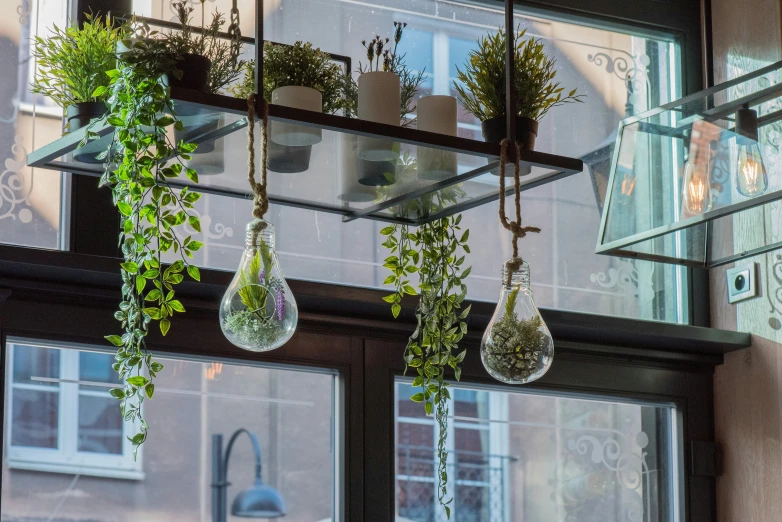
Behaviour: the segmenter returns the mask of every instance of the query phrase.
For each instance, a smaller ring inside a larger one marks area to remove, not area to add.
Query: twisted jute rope
[[[511,143],[510,139],[506,138],[501,141],[500,170],[500,184],[499,217],[500,221],[504,228],[512,232],[512,258],[505,262],[506,272],[505,286],[510,285],[512,273],[520,269],[523,261],[518,252],[518,239],[525,237],[527,233],[538,233],[542,230],[537,227],[522,226],[520,202],[520,148],[517,142],[512,143],[515,147],[514,166],[514,187],[515,221],[509,221],[505,212],[505,200],[506,196],[505,181],[508,148]]]
[[[255,179],[255,116],[256,96],[253,92],[247,99],[248,113],[248,142],[247,146],[248,154],[248,181],[253,192],[253,217],[262,220],[269,207],[267,192],[267,154],[268,132],[268,105],[265,99],[262,99],[261,127],[262,131],[261,179],[259,183]],[[253,238],[253,244],[257,244],[257,234],[265,228],[265,222],[255,230],[256,237]]]

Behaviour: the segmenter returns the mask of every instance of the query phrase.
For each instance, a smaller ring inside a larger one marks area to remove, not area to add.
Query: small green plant
[[[393,48],[390,48],[390,38],[383,39],[378,35],[368,42],[364,40],[362,44],[366,50],[367,64],[359,63],[358,74],[380,70],[394,73],[399,76],[401,93],[400,116],[401,123],[404,127],[412,125],[415,120],[407,117],[416,111],[414,100],[419,88],[426,77],[425,70],[413,71],[408,68],[405,62],[406,54],[398,52],[398,47],[408,23],[394,22]],[[343,77],[345,98],[345,115],[349,117],[357,117],[358,90],[356,81],[348,74]]]
[[[72,26],[62,29],[55,25],[51,35],[47,38],[36,36],[32,55],[37,59],[38,74],[32,84],[31,92],[49,97],[62,108],[78,103],[105,100],[106,92],[95,97],[94,92],[100,87],[108,87],[110,79],[105,72],[116,68],[116,43],[123,37],[125,30],[123,26],[115,27],[109,17],[93,16],[89,13],[82,27]]]
[[[174,314],[186,311],[175,295],[175,286],[183,281],[185,271],[194,280],[200,280],[200,270],[188,260],[204,245],[190,236],[182,237],[181,231],[185,224],[200,232],[199,217],[190,211],[201,195],[187,187],[175,190],[168,181],[184,174],[193,184],[198,182],[197,172],[181,162],[188,159],[197,145],[183,142],[171,143],[169,129],[182,130],[183,126],[176,116],[169,89],[161,82],[161,76],[173,66],[172,58],[163,41],[154,39],[147,25],[143,24],[135,30],[141,38],[137,41],[123,40],[124,45],[130,49],[122,54],[116,68],[105,73],[110,80],[109,86],[100,86],[92,93],[94,97],[106,96],[109,112],[105,120],[113,129],[113,140],[102,155],[107,165],[99,183],[111,188],[113,201],[120,215],[119,241],[124,259],[121,265],[122,299],[115,317],[124,329],[121,335],[109,335],[105,338],[118,349],[113,367],[124,383],[124,387],[110,390],[110,394],[120,401],[121,413],[125,421],[137,420],[141,429],[129,439],[134,447],[134,456],[147,437],[149,427],[142,415],[142,402],[153,397],[155,386],[153,381],[164,366],[155,361],[147,349],[146,342],[151,322],[157,322],[161,333],[167,335]],[[163,255],[171,251],[181,257],[167,266],[163,263]],[[88,128],[85,141],[97,138],[97,134]]]
[[[463,70],[457,68],[457,80],[453,83],[462,101],[464,108],[482,121],[497,117],[505,117],[506,91],[506,38],[504,29],[500,28],[498,32],[484,36],[478,42],[478,49],[470,52],[468,61]],[[577,95],[575,88],[563,97],[564,88],[556,80],[556,61],[545,53],[541,41],[534,38],[524,39],[526,29],[517,33],[514,40],[515,84],[517,116],[539,120],[543,118],[551,108],[568,103],[582,102],[583,95]]]
[[[462,363],[467,350],[459,350],[458,344],[467,332],[467,318],[470,308],[461,309],[467,290],[464,280],[470,273],[470,268],[463,268],[466,253],[470,252],[468,244],[469,230],[460,231],[461,215],[447,217],[422,225],[413,232],[407,225],[393,225],[380,230],[386,240],[382,245],[393,252],[383,264],[391,273],[383,283],[395,286],[396,291],[383,299],[391,305],[393,317],[400,315],[402,298],[406,295],[420,295],[416,313],[416,327],[407,344],[404,356],[406,369],[413,368],[416,373],[412,386],[419,389],[410,399],[423,404],[425,413],[430,416],[434,413],[440,432],[437,446],[438,468],[438,500],[450,518],[450,504],[453,499],[447,499],[447,445],[449,384],[446,380],[446,368],[452,368],[456,380],[460,380]],[[417,291],[410,279],[416,274],[419,278]]]
[[[207,93],[218,93],[227,86],[239,78],[245,67],[245,61],[239,59],[241,44],[238,33],[234,33],[234,37],[230,41],[223,39],[219,36],[220,30],[226,21],[224,15],[217,11],[213,13],[210,24],[205,27],[205,10],[202,1],[201,14],[201,29],[200,33],[195,33],[191,24],[194,9],[183,2],[173,3],[181,28],[176,32],[165,35],[163,39],[171,53],[178,58],[186,54],[197,54],[208,58],[211,63],[207,85]]]

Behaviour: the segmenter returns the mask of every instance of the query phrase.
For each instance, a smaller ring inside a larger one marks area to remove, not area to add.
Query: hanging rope
[[[501,142],[500,169],[500,188],[499,215],[500,221],[504,228],[512,232],[512,258],[506,262],[506,279],[505,284],[509,286],[512,273],[520,268],[523,261],[518,252],[518,240],[526,236],[527,233],[538,233],[542,230],[537,227],[524,227],[521,225],[520,190],[520,148],[518,143],[514,143],[515,148],[514,165],[514,191],[515,213],[515,221],[509,221],[505,212],[505,201],[506,195],[505,182],[506,166],[508,154],[509,139],[505,138]]]
[[[262,101],[262,112],[261,116],[262,140],[261,177],[260,183],[255,181],[255,110],[256,96],[253,92],[247,99],[248,109],[248,179],[250,186],[254,193],[253,206],[253,216],[258,219],[262,219],[267,211],[269,206],[267,194],[267,176],[268,106],[265,100]]]

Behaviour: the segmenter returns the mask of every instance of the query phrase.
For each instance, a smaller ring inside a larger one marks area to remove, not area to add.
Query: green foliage
[[[49,97],[61,107],[65,108],[76,103],[105,100],[106,91],[95,97],[94,92],[100,87],[108,87],[110,79],[105,72],[116,68],[116,43],[124,37],[125,29],[121,27],[114,27],[109,17],[86,15],[87,19],[80,30],[76,25],[61,29],[55,25],[51,35],[45,39],[36,35],[32,54],[37,59],[38,73],[32,84],[32,92]]]
[[[399,76],[401,93],[400,118],[402,126],[411,126],[415,120],[406,118],[416,111],[414,100],[420,86],[426,76],[425,70],[413,71],[408,68],[405,62],[406,54],[398,53],[398,46],[403,36],[403,31],[407,24],[400,22],[394,22],[394,42],[393,49],[385,47],[391,43],[389,38],[383,39],[377,36],[369,42],[361,41],[367,52],[368,61],[366,65],[359,63],[358,74],[380,70],[391,72]],[[345,115],[349,117],[357,117],[358,90],[356,81],[348,74],[343,77],[345,100]]]
[[[391,304],[394,318],[401,312],[401,302],[404,295],[420,295],[416,313],[416,327],[407,344],[404,356],[406,369],[413,368],[417,374],[412,385],[420,390],[410,400],[422,403],[427,415],[434,414],[440,428],[437,450],[438,462],[438,499],[449,515],[451,498],[447,500],[447,436],[449,385],[445,379],[446,368],[452,368],[456,380],[460,379],[462,362],[467,350],[459,350],[458,345],[467,331],[466,319],[470,308],[461,309],[467,290],[463,280],[470,274],[470,268],[462,268],[466,258],[461,252],[468,252],[469,230],[461,231],[461,215],[443,218],[421,226],[413,232],[405,225],[393,225],[380,230],[386,238],[383,246],[393,251],[383,264],[391,273],[383,283],[396,286],[396,292],[385,297],[385,301]],[[418,289],[413,286],[410,279],[416,272],[419,276]]]
[[[496,117],[505,116],[506,93],[505,89],[506,75],[506,39],[504,29],[500,28],[498,32],[484,36],[478,42],[478,49],[470,52],[468,60],[463,71],[457,67],[457,80],[453,83],[465,108],[482,121]],[[517,33],[514,40],[516,105],[519,116],[540,120],[551,108],[568,103],[582,102],[583,95],[576,95],[576,88],[563,97],[564,88],[555,80],[556,72],[555,67],[556,61],[545,54],[541,41],[534,38],[524,39],[526,30]]]
[[[182,163],[197,146],[180,141],[176,145],[169,140],[171,126],[181,130],[182,126],[173,109],[168,90],[161,82],[161,76],[171,65],[171,57],[156,39],[143,38],[135,43],[128,41],[129,51],[123,54],[116,68],[107,72],[111,85],[96,89],[95,96],[108,94],[109,113],[105,119],[114,129],[112,143],[103,155],[107,162],[100,184],[110,187],[121,219],[119,241],[124,258],[121,264],[122,300],[114,317],[122,324],[123,334],[105,337],[118,349],[113,367],[124,381],[125,387],[111,390],[111,395],[119,400],[124,420],[139,420],[140,431],[130,438],[136,450],[147,438],[148,426],[142,416],[142,402],[154,394],[153,380],[164,367],[147,352],[146,339],[151,323],[156,322],[163,336],[170,330],[172,315],[186,311],[175,295],[175,286],[184,280],[184,270],[197,281],[201,273],[187,261],[203,245],[189,236],[182,239],[180,232],[187,222],[196,229],[200,228],[197,216],[190,211],[201,195],[185,187],[176,191],[167,180],[185,175],[196,183],[197,173]],[[167,266],[163,264],[162,255],[171,250],[181,258]],[[94,132],[88,131],[85,141],[97,137]],[[146,36],[150,34],[148,26],[139,29]]]
[[[220,38],[219,33],[226,20],[223,14],[215,10],[209,25],[205,27],[205,11],[203,1],[201,8],[201,33],[194,33],[191,22],[194,8],[188,6],[186,2],[173,3],[180,25],[179,31],[168,34],[163,38],[170,52],[176,57],[180,57],[185,54],[196,54],[204,56],[211,61],[211,65],[207,86],[207,92],[217,93],[231,83],[238,79],[245,67],[246,61],[238,59],[241,49],[241,42],[238,38],[234,38],[230,41]]]

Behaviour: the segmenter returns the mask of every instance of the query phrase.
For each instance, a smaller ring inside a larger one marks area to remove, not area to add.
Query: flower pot
[[[312,146],[288,146],[280,145],[269,139],[267,150],[267,167],[269,171],[280,173],[299,173],[308,170],[312,150]]]
[[[516,137],[521,149],[534,150],[535,146],[535,141],[538,131],[538,122],[533,119],[525,117],[516,117]],[[498,144],[507,136],[506,120],[504,116],[487,119],[481,123],[482,134],[484,139],[487,143]]]
[[[225,172],[224,143],[224,138],[199,144],[196,150],[191,155],[191,159],[183,161],[186,167],[195,169],[199,176],[217,175]],[[189,136],[176,136],[183,133],[174,132],[178,144],[180,138],[186,142],[196,136],[202,135],[208,132],[211,132],[224,125],[224,119],[222,115],[218,116],[212,115],[211,121],[189,133]]]
[[[356,160],[356,166],[359,178],[359,183],[363,185],[372,187],[392,185],[395,181],[396,177],[396,160],[388,161],[370,161],[362,159],[358,154]],[[361,139],[359,136],[359,143]]]
[[[272,90],[271,104],[306,110],[322,113],[322,95],[317,89],[299,86],[285,86]],[[279,122],[270,122],[270,139],[277,144],[287,146],[310,146],[322,142],[322,133],[321,129],[291,123]]]
[[[175,68],[182,72],[181,78],[177,78],[173,73],[166,75],[169,87],[183,88],[202,92],[206,92],[211,66],[211,61],[207,58],[201,55],[191,53],[187,53],[180,56]]]
[[[181,140],[188,142],[195,138],[215,131],[224,125],[224,119],[223,115],[203,111],[199,114],[185,115],[176,114],[183,124],[183,131],[174,130],[174,137],[176,144]],[[221,142],[223,138],[216,140],[212,140],[204,143],[200,143],[197,148],[192,154],[195,155],[211,154],[215,149],[217,142]]]
[[[101,118],[109,111],[104,102],[83,102],[68,106],[66,110],[67,131],[72,132],[89,125],[91,121]],[[73,157],[75,161],[94,164],[105,163],[105,160],[96,158],[104,152],[112,139],[111,134],[98,139],[87,142],[85,145],[74,150]]]
[[[433,95],[421,98],[417,104],[417,129],[452,136],[457,136],[457,104],[455,96]],[[416,156],[419,180],[438,181],[457,175],[457,156],[455,152],[442,150],[424,146],[418,146]]]
[[[340,148],[340,153],[338,166],[339,172],[339,176],[338,199],[349,203],[360,203],[371,202],[376,198],[377,192],[374,187],[360,183],[359,171],[357,161],[357,157],[358,137],[350,134],[339,134]]]
[[[385,71],[374,71],[361,74],[358,79],[358,119],[398,126],[400,125],[401,90],[400,78],[396,74]],[[399,155],[392,141],[362,137],[359,140],[358,154],[361,159],[382,162],[396,160]]]

